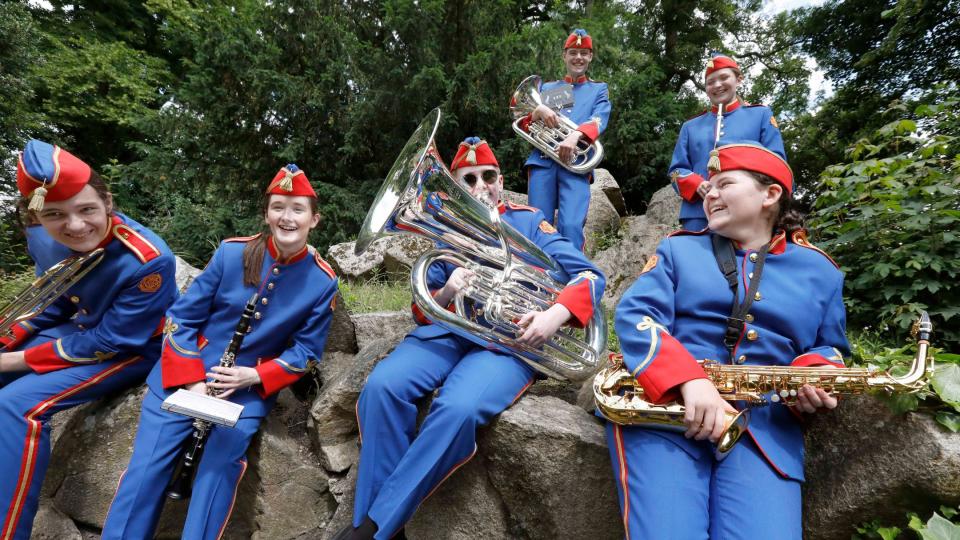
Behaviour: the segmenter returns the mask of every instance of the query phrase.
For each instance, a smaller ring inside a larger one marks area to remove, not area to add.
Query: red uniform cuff
[[[206,380],[206,372],[202,358],[180,355],[172,347],[164,346],[161,356],[161,375],[163,388],[167,389],[194,383]]]
[[[560,304],[567,308],[571,313],[572,317],[568,324],[577,328],[582,328],[586,326],[590,320],[593,314],[593,304],[591,295],[590,284],[588,280],[584,280],[572,285],[570,285],[564,288],[557,297],[556,303]]]
[[[699,195],[697,193],[697,188],[705,181],[703,177],[696,173],[690,173],[692,174],[682,177],[676,177],[675,181],[680,195],[683,199],[689,202],[695,202],[700,199]]]
[[[581,132],[583,136],[582,138],[591,144],[598,138],[599,134],[599,127],[597,123],[593,121],[589,121],[578,126],[577,130]]]
[[[27,365],[34,371],[38,373],[45,373],[73,366],[74,364],[64,360],[57,354],[55,347],[56,341],[51,341],[31,348],[24,351],[24,358]]]
[[[655,404],[659,404],[675,400],[679,397],[679,385],[688,381],[701,378],[707,378],[706,373],[693,357],[677,340],[665,332],[660,332],[661,344],[657,355],[647,368],[636,377],[643,388],[648,400]]]
[[[528,132],[529,131],[528,127],[532,119],[532,112],[519,121],[519,126],[523,131]]]
[[[819,354],[813,353],[807,353],[797,357],[791,362],[791,366],[796,367],[830,366],[838,368],[845,368],[844,363],[833,361]]]
[[[33,333],[32,332],[20,324],[16,324],[10,328],[10,333],[13,335],[8,335],[0,338],[0,346],[4,346],[7,350],[12,351]]]
[[[304,373],[292,373],[283,368],[274,358],[259,364],[255,368],[259,375],[262,383],[254,388],[262,398],[267,398],[300,379]]]
[[[411,305],[412,314],[415,320],[418,324],[424,325],[433,324],[425,315],[416,303],[414,301]],[[456,311],[455,303],[451,302],[446,307],[447,310],[455,313]],[[431,291],[431,296],[435,297],[438,293],[439,289]]]

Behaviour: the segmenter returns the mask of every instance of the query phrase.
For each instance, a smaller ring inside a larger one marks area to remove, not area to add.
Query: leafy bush
[[[924,523],[916,513],[911,512],[907,516],[909,520],[907,528],[915,534],[908,536],[901,533],[906,532],[895,526],[884,526],[875,520],[857,527],[856,534],[852,535],[852,540],[871,539],[892,540],[911,537],[923,540],[954,540],[960,537],[960,514],[956,508],[941,506],[939,512],[934,512],[931,518]]]
[[[954,317],[960,313],[960,198],[960,155],[958,149],[960,126],[960,90],[949,88],[935,92],[931,102],[918,105],[911,115],[904,104],[894,104],[885,114],[897,117],[868,137],[860,140],[847,149],[848,162],[830,166],[820,176],[821,194],[814,204],[811,223],[821,234],[822,244],[846,273],[846,299],[850,326],[880,332],[907,328],[920,310],[928,310],[937,329],[937,344],[951,348],[960,344],[960,327]]]

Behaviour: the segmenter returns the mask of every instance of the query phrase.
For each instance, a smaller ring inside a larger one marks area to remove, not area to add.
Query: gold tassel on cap
[[[710,156],[707,164],[708,170],[716,172],[721,172],[721,166],[719,158],[719,153],[717,149],[715,149],[710,152]]]
[[[31,199],[28,206],[28,210],[38,212],[42,210],[44,206],[45,200],[48,191],[43,185],[34,190],[31,196]]]
[[[470,145],[467,153],[465,157],[465,160],[472,165],[476,165],[477,161],[475,147],[474,145]]]
[[[284,178],[280,180],[279,184],[279,188],[284,191],[290,192],[293,191],[293,178],[294,174],[290,171],[286,169]]]

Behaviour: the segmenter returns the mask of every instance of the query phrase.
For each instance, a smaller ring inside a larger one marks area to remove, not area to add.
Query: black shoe
[[[405,535],[405,529],[401,528],[391,539],[392,540],[407,540],[406,536]]]
[[[373,540],[374,536],[378,529],[377,525],[367,516],[359,527],[355,528],[350,524],[339,531],[331,540]]]

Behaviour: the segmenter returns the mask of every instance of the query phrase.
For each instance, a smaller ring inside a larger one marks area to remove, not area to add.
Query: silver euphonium
[[[401,151],[369,210],[356,243],[355,252],[361,254],[380,236],[387,233],[405,233],[423,236],[448,247],[427,252],[418,259],[412,268],[411,281],[414,301],[427,318],[456,334],[480,345],[513,355],[540,372],[555,378],[583,380],[593,374],[605,347],[606,323],[601,307],[597,307],[588,326],[584,330],[561,329],[540,349],[516,343],[520,330],[515,321],[530,311],[548,309],[565,285],[549,274],[560,270],[554,260],[531,241],[501,219],[497,209],[476,199],[458,184],[438,153],[433,140],[442,114],[435,108],[423,120]],[[434,263],[442,261],[470,269],[475,275],[454,300],[456,313],[447,310],[433,299],[427,283],[427,270]]]
[[[571,132],[577,130],[578,125],[565,116],[558,113],[559,126],[555,128],[548,127],[541,121],[530,121],[525,130],[521,125],[522,120],[543,104],[540,93],[541,79],[538,75],[531,75],[522,81],[513,93],[510,104],[510,110],[514,119],[512,126],[514,131],[522,138],[563,167],[576,174],[585,174],[593,170],[602,160],[604,151],[602,145],[598,140],[590,144],[580,140],[570,163],[561,160],[557,148]]]

